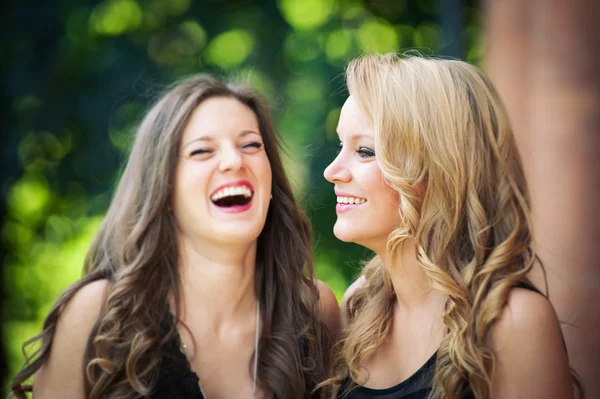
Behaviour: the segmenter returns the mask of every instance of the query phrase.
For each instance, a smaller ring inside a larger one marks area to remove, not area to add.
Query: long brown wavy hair
[[[511,288],[523,283],[531,285],[526,276],[538,259],[534,252],[529,194],[521,160],[505,110],[493,86],[480,70],[462,61],[423,58],[418,56],[377,55],[373,54],[354,59],[345,71],[349,92],[374,124],[377,161],[387,182],[401,197],[399,212],[403,223],[389,236],[387,250],[395,256],[409,237],[415,241],[418,262],[430,281],[432,288],[447,295],[443,319],[446,329],[438,354],[431,398],[459,398],[469,389],[477,398],[488,398],[491,394],[494,354],[489,345],[488,333],[503,311]],[[359,375],[361,364],[378,350],[391,330],[395,297],[389,273],[378,256],[363,268],[364,283],[347,300],[345,310],[347,325],[343,333],[334,367],[334,376],[323,384],[334,386],[334,398],[348,379],[351,388],[361,381]],[[573,370],[574,384],[581,393],[580,381]]]
[[[228,97],[236,99],[250,108],[256,115],[272,172],[272,197],[265,225],[257,244],[255,289],[261,304],[262,330],[259,343],[258,383],[267,396],[277,398],[297,398],[312,397],[315,386],[326,377],[328,342],[326,327],[318,320],[318,291],[314,280],[310,229],[306,216],[299,210],[283,167],[276,134],[266,102],[245,85],[226,85],[208,75],[197,75],[172,86],[150,110],[138,129],[129,159],[107,214],[90,248],[85,261],[85,276],[71,286],[61,295],[45,320],[42,333],[23,344],[23,352],[30,343],[41,343],[39,349],[26,359],[25,365],[12,381],[12,393],[23,399],[33,386],[25,384],[48,358],[58,320],[65,306],[82,287],[96,280],[109,279],[110,283],[106,302],[89,341],[84,361],[87,398],[133,398],[151,393],[152,384],[164,355],[163,345],[177,336],[175,324],[171,325],[166,335],[161,330],[161,322],[170,311],[169,297],[174,298],[175,316],[179,321],[181,290],[176,224],[173,215],[168,210],[181,133],[193,111],[205,100],[214,97]]]

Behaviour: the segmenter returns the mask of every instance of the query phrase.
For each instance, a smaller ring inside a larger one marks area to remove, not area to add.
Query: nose
[[[324,175],[325,179],[332,183],[339,182],[349,182],[351,179],[351,173],[345,165],[342,156],[341,152],[331,163],[324,171]]]
[[[220,172],[232,171],[236,171],[242,168],[244,164],[242,155],[237,148],[228,146],[221,149],[219,168]]]

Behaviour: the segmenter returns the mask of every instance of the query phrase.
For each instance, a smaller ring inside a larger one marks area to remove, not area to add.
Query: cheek
[[[182,206],[189,206],[194,205],[195,208],[201,203],[202,199],[208,198],[208,178],[206,175],[206,171],[198,165],[187,165],[186,167],[182,167],[176,172],[173,190],[173,202]]]
[[[399,211],[400,205],[400,195],[385,181],[378,168],[377,169],[377,175],[372,177],[371,182],[373,183],[370,190],[372,194],[371,197],[376,205],[375,209],[386,225],[397,225],[400,221]]]
[[[397,224],[400,219],[400,201],[399,196],[394,190],[385,188],[387,189],[381,190],[381,194],[377,200],[377,204],[376,209],[379,214],[381,218],[383,218],[386,224]]]
[[[257,176],[257,178],[261,183],[265,187],[262,189],[268,190],[269,194],[271,192],[272,178],[272,172],[270,163],[265,153],[263,157],[255,163],[255,169]]]
[[[380,169],[376,163],[372,163],[361,178],[361,179],[367,183],[363,187],[367,189],[367,194],[375,194],[376,198],[386,199],[389,202],[394,202],[399,203],[399,194],[386,182]]]

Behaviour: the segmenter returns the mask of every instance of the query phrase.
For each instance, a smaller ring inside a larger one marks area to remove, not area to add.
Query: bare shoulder
[[[105,302],[109,287],[109,280],[99,280],[83,286],[65,306],[57,322],[50,353],[44,364],[36,374],[34,378],[34,393],[36,398],[54,397],[58,394],[62,397],[83,397],[84,393],[83,389],[84,385],[82,365],[85,351],[90,334],[94,325],[98,319],[102,308]]]
[[[548,299],[536,292],[521,288],[512,288],[508,300],[499,320],[493,325],[490,336],[492,349],[495,355],[495,372],[493,380],[495,397],[543,397],[570,398],[573,394],[573,390],[567,356],[557,315],[552,305]]]
[[[361,275],[358,279],[351,284],[346,291],[342,299],[342,308],[344,311],[348,300],[354,293],[357,289],[361,288],[365,284],[366,280],[364,275]]]
[[[316,281],[319,294],[319,309],[321,317],[321,321],[326,325],[331,335],[337,337],[339,333],[341,321],[340,308],[337,299],[329,286],[322,281],[318,280]]]
[[[522,288],[513,288],[509,294],[507,304],[502,312],[501,316],[492,329],[492,342],[499,350],[505,344],[509,344],[511,340],[520,339],[545,340],[557,334],[560,337],[560,325],[555,311],[549,300],[545,297],[533,291]],[[549,331],[556,334],[548,335]]]
[[[63,311],[59,320],[57,328],[57,335],[62,329],[66,333],[73,333],[78,334],[85,333],[87,338],[93,325],[96,321],[105,302],[110,284],[108,280],[102,279],[90,283],[81,288],[73,297],[66,306]]]
[[[349,298],[360,288],[364,286],[366,280],[364,275],[362,275],[350,285],[344,294],[342,299],[341,308],[341,312],[342,326],[347,326],[347,307]]]

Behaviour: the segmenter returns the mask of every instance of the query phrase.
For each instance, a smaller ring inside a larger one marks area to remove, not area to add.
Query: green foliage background
[[[439,53],[450,44],[441,27],[442,5],[434,0],[357,1],[321,0],[235,1],[147,0],[60,1],[28,4],[16,0],[4,5],[0,65],[3,88],[0,103],[3,107],[2,211],[1,233],[3,256],[2,336],[5,383],[17,372],[23,362],[20,347],[24,340],[39,332],[44,316],[58,296],[70,283],[82,276],[82,260],[108,205],[131,142],[133,132],[157,91],[180,77],[202,71],[225,77],[242,77],[251,81],[271,99],[278,127],[289,150],[285,163],[302,204],[313,221],[314,247],[318,276],[332,287],[338,299],[358,272],[360,261],[370,255],[358,246],[339,242],[332,234],[335,201],[331,185],[324,180],[322,172],[335,153],[337,117],[346,95],[342,71],[348,60],[366,51],[400,51],[415,48],[426,53]],[[477,64],[482,56],[482,43],[479,26],[480,12],[472,2],[463,2],[462,43],[466,60]]]

